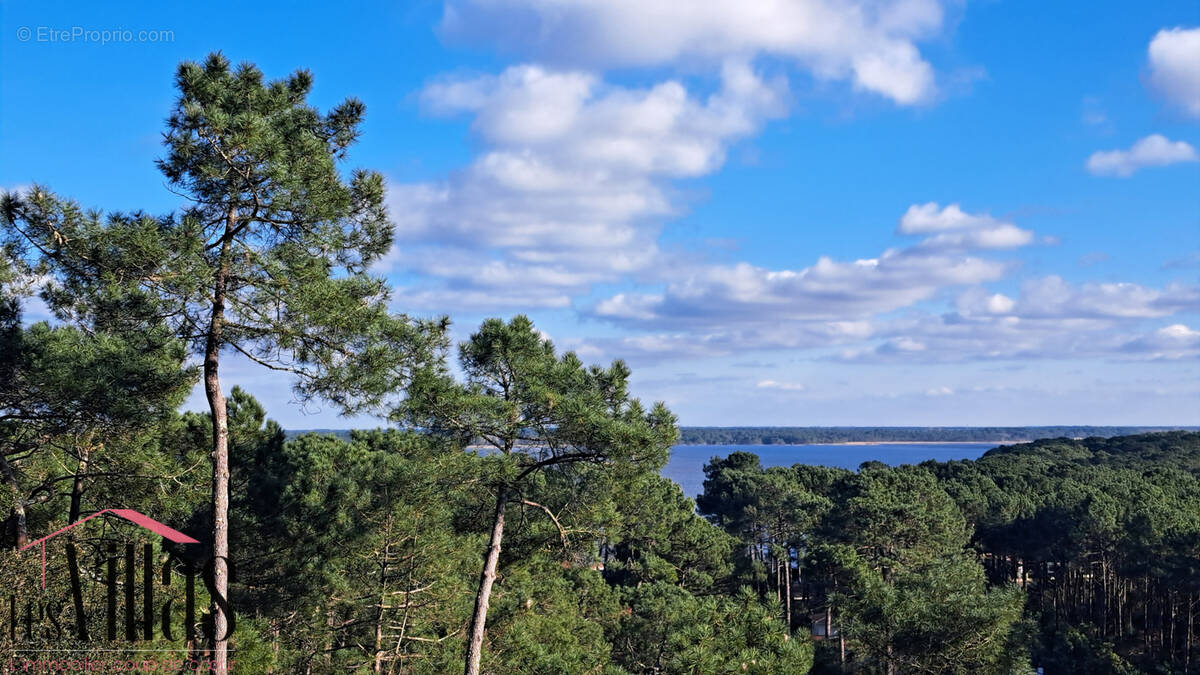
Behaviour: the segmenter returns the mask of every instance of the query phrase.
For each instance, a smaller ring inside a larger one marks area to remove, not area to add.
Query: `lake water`
[[[976,459],[998,444],[988,443],[883,444],[869,445],[830,444],[826,445],[679,445],[672,447],[671,458],[661,474],[681,485],[686,495],[693,498],[703,491],[704,465],[714,457],[723,457],[735,451],[746,451],[758,455],[763,466],[790,466],[796,463],[844,468],[854,470],[866,461],[879,461],[889,465],[915,464],[928,460],[946,461],[957,459]]]

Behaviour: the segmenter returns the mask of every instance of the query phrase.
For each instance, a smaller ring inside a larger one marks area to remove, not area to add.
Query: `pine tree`
[[[453,381],[444,367],[426,369],[416,377],[406,406],[398,411],[398,417],[417,427],[451,435],[464,443],[477,442],[487,446],[494,462],[491,484],[496,493],[492,526],[469,633],[465,669],[466,675],[478,675],[492,588],[497,576],[507,508],[511,502],[537,509],[554,523],[565,543],[566,531],[559,517],[546,505],[528,500],[526,492],[543,472],[585,464],[626,472],[656,471],[664,464],[671,444],[677,437],[674,416],[660,403],[647,410],[627,393],[629,369],[619,360],[609,368],[585,367],[573,352],[557,358],[551,341],[544,339],[525,316],[517,316],[508,323],[490,318],[460,349],[460,362],[467,381],[463,385]]]
[[[50,298],[61,310],[120,317],[140,313],[166,317],[176,332],[202,360],[203,384],[211,415],[213,545],[215,589],[225,595],[228,585],[229,438],[228,411],[219,371],[223,356],[234,352],[266,367],[293,374],[301,401],[317,395],[348,411],[376,405],[401,386],[423,352],[439,341],[444,322],[419,323],[389,314],[387,284],[368,269],[390,249],[392,233],[384,201],[384,185],[380,174],[357,169],[344,181],[338,166],[357,137],[365,106],[352,98],[323,114],[306,103],[313,77],[305,70],[271,83],[250,63],[234,67],[216,52],[203,63],[183,62],[175,79],[180,96],[169,117],[164,138],[167,154],[158,164],[172,189],[191,202],[181,217],[103,217],[35,188],[30,198],[6,204],[7,219],[44,259],[46,271],[58,277],[61,291]],[[227,663],[227,616],[214,604],[217,667]],[[124,289],[116,298],[106,289],[118,286]]]

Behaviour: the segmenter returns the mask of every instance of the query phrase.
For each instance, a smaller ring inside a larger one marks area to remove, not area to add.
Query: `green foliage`
[[[615,596],[598,575],[590,570],[566,568],[554,556],[539,554],[509,567],[489,615],[490,646],[484,661],[483,672],[539,673],[543,674],[599,672],[612,660],[604,628],[618,611]]]
[[[1036,648],[1046,672],[1084,672],[1099,675],[1131,675],[1142,672],[1116,653],[1113,644],[1098,639],[1085,628],[1068,627],[1064,632],[1048,627],[1039,636]]]
[[[865,672],[883,672],[889,662],[901,672],[934,673],[970,671],[994,673],[1027,672],[1029,658],[1015,640],[1024,600],[1015,585],[987,591],[982,566],[964,555],[951,553],[884,576],[862,562],[851,560],[848,566],[854,577],[836,599],[844,612],[841,629],[854,641],[856,669]]]
[[[660,468],[665,462],[668,449],[677,436],[673,415],[660,403],[646,411],[638,400],[628,397],[629,369],[619,360],[608,368],[586,367],[572,351],[556,358],[552,342],[541,337],[527,318],[519,315],[508,323],[490,318],[459,348],[459,361],[467,380],[462,384],[454,383],[444,365],[423,369],[415,378],[405,405],[396,411],[396,418],[415,427],[450,436],[462,442],[477,441],[507,456],[497,467],[504,479],[521,479],[549,466],[579,462],[602,463],[633,473]]]
[[[730,558],[735,540],[697,515],[692,500],[684,496],[680,487],[668,480],[655,475],[645,475],[618,487],[616,499],[620,516],[620,527],[607,543],[605,561],[605,576],[610,582],[627,585],[661,582],[698,594],[710,593],[726,584],[731,571]]]
[[[961,551],[965,547],[969,533],[959,510],[929,472],[913,467],[903,467],[895,469],[866,469],[848,480],[843,495],[843,501],[834,517],[834,527],[840,530],[840,536],[862,550],[870,564],[877,569],[902,570],[949,552]]]
[[[671,585],[658,583],[628,589],[624,596],[629,608],[614,642],[616,661],[633,672],[694,673],[805,673],[812,666],[812,644],[802,637],[793,639],[778,618],[778,606],[763,605],[751,590],[743,589],[732,597],[713,596],[698,597]]]
[[[959,672],[967,670],[1018,672],[1027,667],[1027,658],[1017,640],[1024,599],[1015,587],[988,589],[983,569],[967,549],[970,531],[958,507],[927,468],[866,465],[857,473],[803,466],[763,469],[753,454],[736,453],[706,466],[705,493],[698,502],[711,519],[744,541],[744,576],[772,601],[797,595],[796,579],[802,592],[800,606],[784,614],[789,618],[822,616],[825,639],[840,641],[836,652],[822,649],[824,667],[851,668],[857,672]]]

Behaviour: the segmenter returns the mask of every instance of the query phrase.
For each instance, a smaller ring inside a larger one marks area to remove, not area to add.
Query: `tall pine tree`
[[[558,358],[551,342],[543,338],[528,318],[519,315],[507,323],[491,318],[460,348],[460,364],[468,380],[463,384],[453,382],[444,367],[428,368],[416,376],[408,400],[397,416],[418,428],[446,433],[465,443],[477,442],[489,447],[489,459],[495,460],[491,483],[495,496],[492,526],[468,638],[465,672],[469,675],[479,674],[492,587],[497,577],[508,504],[515,503],[541,510],[555,525],[566,544],[567,531],[553,510],[526,497],[532,485],[545,473],[584,464],[614,471],[655,471],[663,465],[677,434],[674,417],[661,402],[647,410],[627,392],[629,369],[619,360],[609,368],[587,367],[571,351]]]
[[[219,369],[224,357],[234,352],[263,366],[295,375],[298,398],[321,397],[348,411],[371,406],[398,389],[430,346],[441,342],[442,322],[414,322],[388,313],[388,285],[368,270],[391,246],[392,228],[384,202],[384,184],[379,173],[356,169],[345,180],[338,166],[357,137],[365,106],[351,98],[324,114],[306,103],[313,77],[303,70],[271,83],[250,63],[234,67],[216,52],[203,63],[183,62],[175,78],[180,95],[169,117],[164,138],[167,154],[158,164],[171,188],[191,204],[179,217],[101,217],[36,187],[27,198],[6,205],[7,219],[42,258],[47,273],[56,276],[61,292],[47,296],[65,313],[123,316],[138,312],[164,316],[202,361],[202,378],[211,416],[213,545],[215,591],[227,594],[229,549],[229,422]],[[227,664],[228,617],[222,607],[214,605],[214,659],[219,669]]]

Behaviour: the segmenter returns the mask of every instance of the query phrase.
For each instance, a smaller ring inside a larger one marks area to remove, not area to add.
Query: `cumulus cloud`
[[[878,326],[872,341],[845,346],[834,358],[838,361],[884,363],[955,363],[985,360],[1092,358],[1118,355],[1131,356],[1126,346],[1140,335],[1135,328],[1119,321],[1060,318],[1026,319],[1012,315],[994,316],[977,315],[969,317],[951,313],[941,315],[923,314],[887,322]]]
[[[1200,355],[1200,344],[1191,330],[1178,324],[1158,328],[1145,325],[1171,316],[1200,310],[1200,288],[1174,284],[1158,289],[1130,283],[1070,283],[1055,275],[1024,282],[1016,298],[975,287],[961,293],[956,302],[956,310],[941,314],[919,313],[876,323],[871,344],[846,346],[837,356],[838,360],[877,362],[956,362],[986,359],[1087,358],[1106,357],[1135,358],[1185,358]]]
[[[1033,233],[1009,223],[1000,221],[986,214],[972,214],[964,211],[956,202],[943,207],[935,202],[911,205],[898,222],[897,232],[901,234],[932,234],[921,243],[923,248],[971,250],[1010,249],[1027,245],[1033,241]]]
[[[901,233],[934,233],[907,248],[887,250],[875,258],[841,261],[822,256],[812,265],[797,269],[770,269],[745,263],[694,265],[670,278],[655,292],[620,292],[594,303],[590,315],[623,325],[657,329],[686,327],[693,335],[704,334],[712,344],[740,340],[745,343],[785,345],[847,343],[873,335],[876,318],[933,298],[942,290],[972,288],[1003,278],[1013,267],[1012,262],[981,257],[973,252],[1025,246],[1033,240],[1033,233],[985,215],[968,214],[955,204],[944,207],[931,203],[911,206],[899,222]],[[1010,311],[1015,303],[999,294],[988,301],[993,313]],[[901,352],[920,349],[916,342],[899,341],[885,347]]]
[[[1026,281],[1015,296],[988,291],[982,284],[962,291],[950,311],[941,313],[910,307],[902,312],[876,312],[856,317],[808,316],[769,311],[726,315],[724,307],[709,315],[698,311],[694,317],[666,315],[659,299],[620,321],[628,326],[660,329],[650,334],[595,340],[597,352],[643,362],[705,357],[778,349],[808,351],[814,358],[850,362],[891,363],[955,363],[983,360],[1090,358],[1148,359],[1200,358],[1200,344],[1193,330],[1176,323],[1164,327],[1153,325],[1172,316],[1200,311],[1200,288],[1175,284],[1158,289],[1130,283],[1070,283],[1056,276]]]
[[[749,3],[736,0],[711,0],[700,4],[660,0],[458,0],[447,3],[441,29],[451,37],[498,42],[501,47],[550,62],[599,67],[653,66],[702,62],[719,63],[731,57],[750,58],[762,54],[789,59],[807,69],[818,80],[849,81],[854,88],[886,97],[901,105],[914,104],[929,100],[937,92],[933,67],[921,55],[917,42],[938,35],[945,25],[944,7],[936,0],[884,0],[848,3],[831,0],[771,0]]]
[[[988,293],[983,287],[976,287],[961,294],[958,299],[957,305],[960,312],[971,315],[1002,315],[1012,313],[1016,305],[1013,299],[1001,293]]]
[[[1177,27],[1158,31],[1148,46],[1149,82],[1152,88],[1167,101],[1193,117],[1200,117],[1200,28]]]
[[[1200,310],[1200,291],[1194,287],[1173,284],[1161,289],[1157,289],[1133,283],[1088,283],[1073,285],[1054,274],[1040,279],[1030,280],[1022,284],[1019,297],[1015,300],[1001,294],[989,294],[981,288],[971,289],[961,295],[958,301],[958,310],[965,315],[1003,315],[1026,318],[1083,319],[1136,319],[1165,317],[1179,312]]]
[[[901,234],[917,234],[943,232],[950,230],[978,229],[995,226],[1000,223],[990,216],[971,214],[964,212],[958,202],[942,207],[936,202],[928,202],[924,204],[912,204],[900,219],[897,230]]]
[[[747,263],[696,264],[666,274],[654,291],[624,290],[599,300],[585,314],[648,334],[596,341],[602,352],[643,360],[712,356],[761,349],[811,350],[816,353],[840,349],[834,358],[852,361],[952,362],[975,359],[1033,358],[1114,355],[1135,356],[1139,345],[1151,345],[1143,324],[1187,312],[1200,311],[1200,288],[1178,284],[1157,288],[1131,283],[1107,282],[1071,283],[1055,275],[1023,281],[1015,295],[989,290],[988,284],[1004,279],[1015,267],[1015,261],[983,257],[981,253],[1029,245],[1035,240],[1033,233],[986,214],[968,212],[956,203],[943,206],[934,202],[911,205],[897,223],[898,232],[919,237],[910,247],[886,250],[877,257],[845,261],[820,256],[814,264],[796,269],[772,269]],[[957,289],[958,295],[951,311],[936,315],[922,304]],[[1190,353],[1181,347],[1169,353]]]
[[[1200,157],[1191,145],[1183,141],[1171,141],[1160,134],[1153,134],[1137,141],[1127,150],[1100,151],[1092,154],[1087,161],[1086,168],[1095,175],[1127,177],[1144,167],[1165,166],[1178,163],[1200,161]]]
[[[1170,360],[1200,357],[1200,331],[1194,330],[1183,324],[1171,324],[1146,335],[1136,338],[1125,343],[1121,348],[1126,352],[1148,358]]]
[[[721,355],[763,349],[809,350],[816,356],[838,348],[830,357],[844,362],[960,362],[973,360],[1112,357],[1119,358],[1188,358],[1200,356],[1200,345],[1193,331],[1176,325],[1154,327],[1153,323],[1180,314],[1200,311],[1200,288],[1174,284],[1159,289],[1131,283],[1071,283],[1055,275],[1024,282],[1015,296],[989,291],[980,283],[960,292],[952,310],[940,314],[908,306],[900,290],[891,303],[844,303],[845,295],[830,298],[823,311],[807,310],[797,297],[792,306],[779,302],[780,294],[759,304],[738,307],[737,302],[753,303],[748,286],[743,296],[711,289],[705,301],[713,304],[711,313],[702,301],[689,306],[668,291],[660,295],[615,296],[593,310],[600,316],[634,327],[659,328],[659,333],[600,341],[603,352],[647,361]],[[906,312],[889,311],[907,306]]]
[[[461,111],[475,113],[473,128],[483,140],[502,151],[525,151],[582,166],[676,177],[692,177],[710,172],[722,163],[728,141],[755,132],[764,119],[785,113],[787,88],[784,79],[764,81],[743,62],[727,62],[722,69],[722,88],[705,102],[694,99],[680,82],[671,79],[644,90],[607,86],[593,75],[579,72],[555,72],[536,65],[512,66],[501,74],[433,84],[423,92],[422,100],[430,110],[445,114]]]
[[[786,112],[787,81],[762,78],[743,62],[729,62],[722,68],[721,87],[703,100],[692,95],[674,79],[639,89],[612,86],[585,72],[552,70],[532,65],[513,66],[498,75],[446,80],[430,85],[422,94],[423,105],[434,114],[473,114],[472,129],[486,148],[471,164],[440,182],[398,185],[389,194],[398,245],[386,265],[444,281],[445,292],[482,293],[510,288],[514,282],[548,291],[544,306],[559,306],[563,292],[584,292],[590,284],[616,280],[649,267],[662,256],[656,242],[662,220],[678,211],[669,194],[669,180],[706,175],[723,165],[729,145],[756,132],[768,120]]]
[[[811,266],[797,270],[772,270],[744,263],[700,266],[685,276],[668,284],[663,292],[654,294],[618,294],[598,303],[592,311],[596,316],[625,322],[658,324],[699,323],[713,324],[729,321],[774,322],[784,320],[824,321],[850,321],[905,307],[928,298],[943,287],[975,284],[1003,277],[1007,264],[978,258],[918,254],[908,250],[888,251],[877,258],[843,262],[823,257]]]
[[[921,245],[930,248],[977,250],[994,250],[1018,248],[1027,245],[1033,241],[1033,232],[1009,224],[1000,224],[995,226],[964,232],[955,232],[941,233],[926,239]]]

